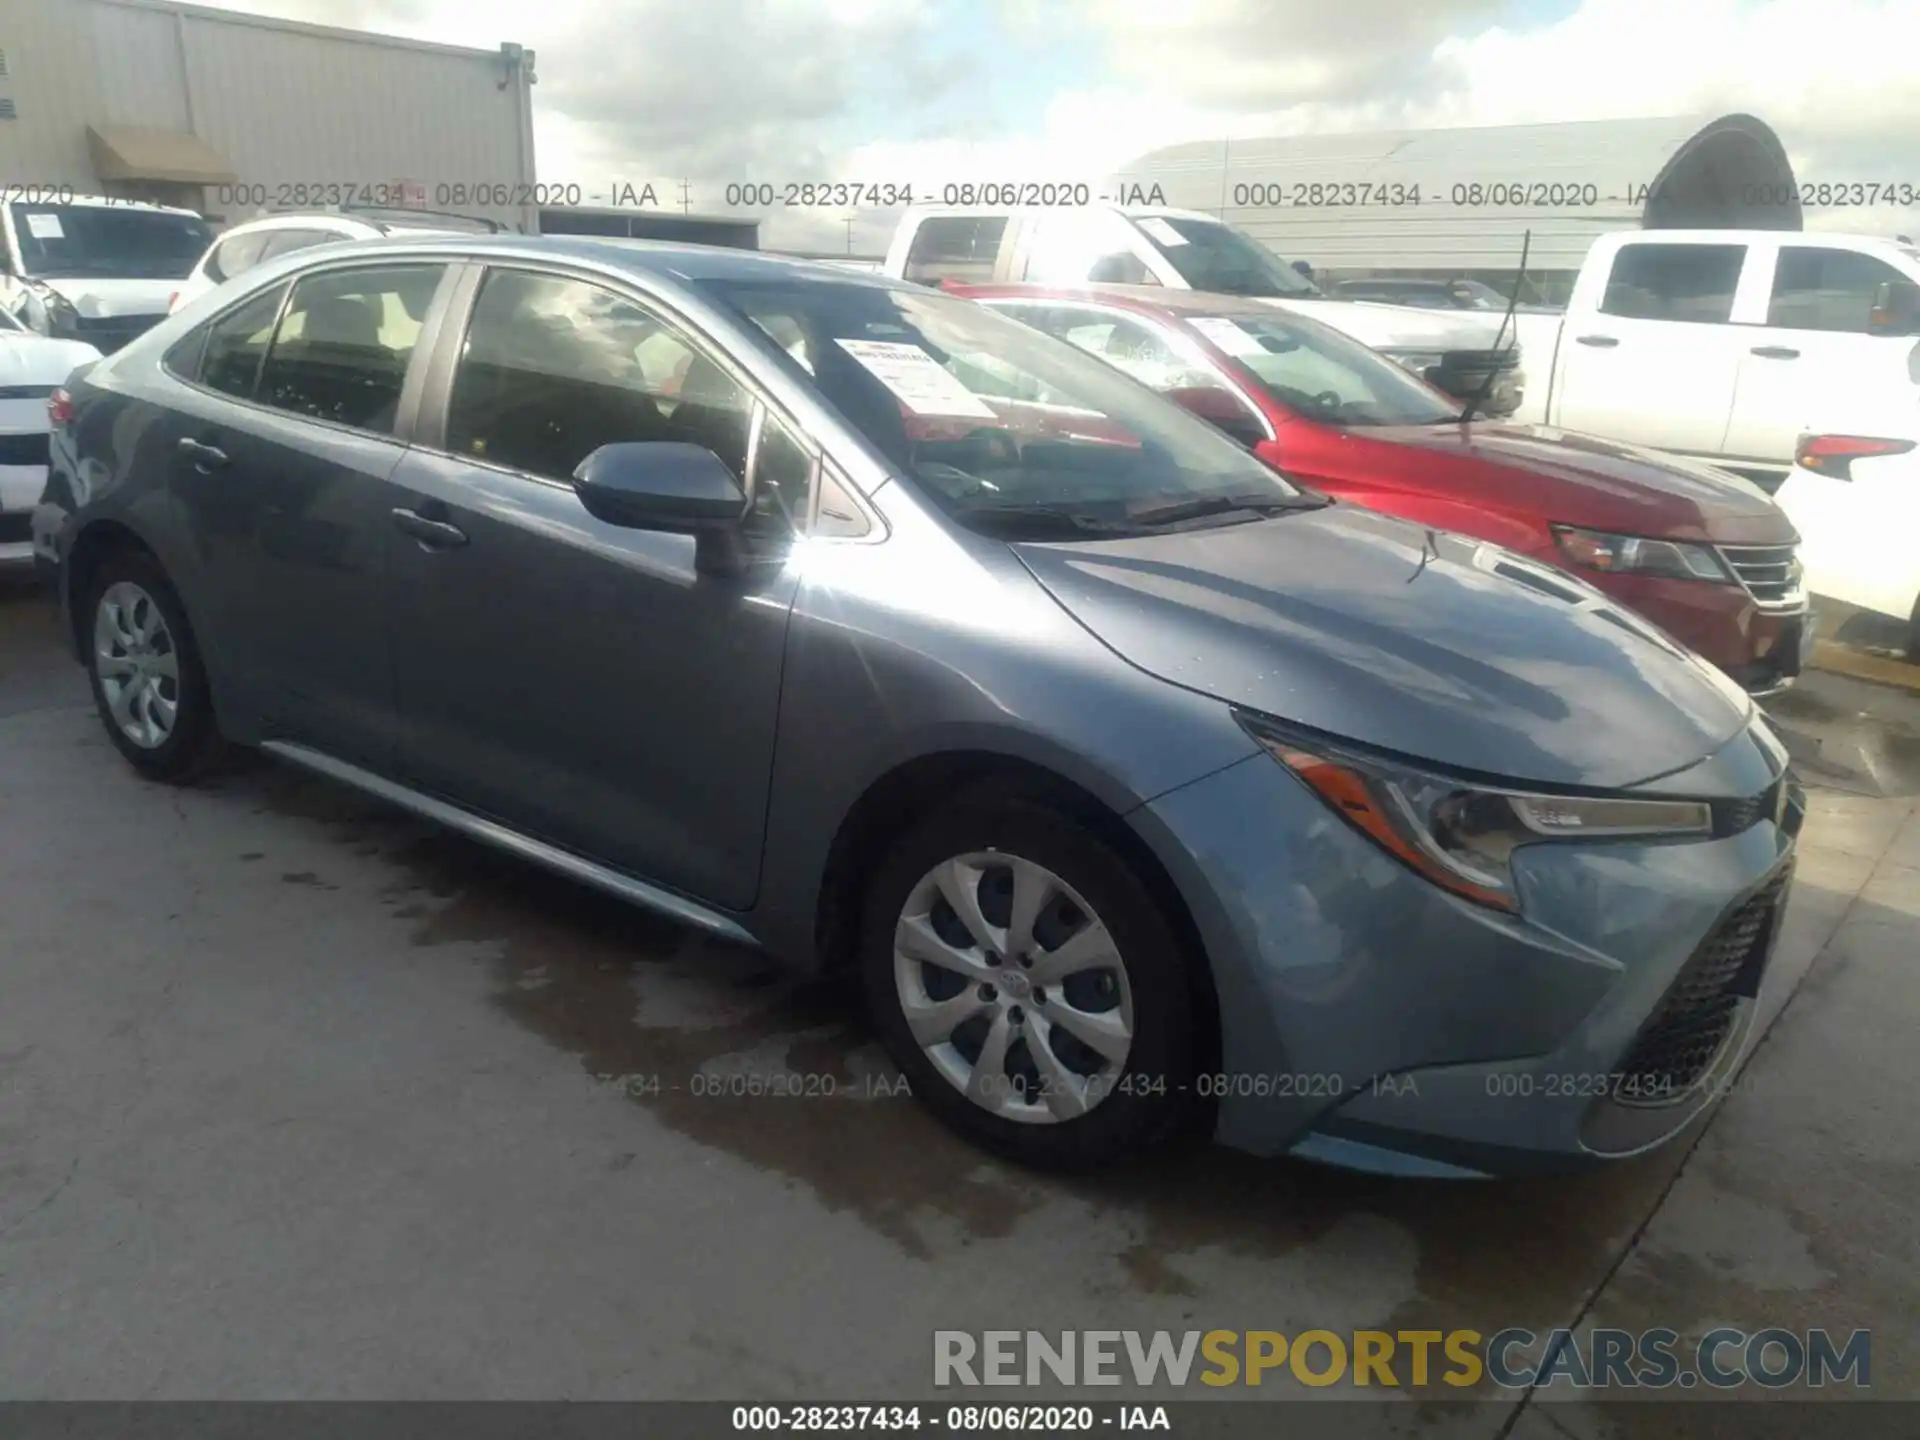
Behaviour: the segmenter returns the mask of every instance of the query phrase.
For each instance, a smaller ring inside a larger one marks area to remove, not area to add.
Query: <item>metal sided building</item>
[[[390,201],[487,217],[531,232],[536,220],[530,90],[534,55],[512,44],[488,52],[157,0],[0,0],[0,185],[55,187],[184,206],[225,224],[271,209]]]
[[[1127,190],[1160,188],[1153,202],[1211,213],[1248,232],[1284,258],[1309,262],[1317,278],[1336,280],[1380,275],[1482,281],[1506,291],[1520,257],[1523,233],[1531,231],[1525,298],[1562,303],[1594,238],[1622,228],[1736,227],[1798,230],[1802,223],[1796,182],[1783,146],[1771,128],[1754,116],[1731,116],[1621,120],[1208,141],[1166,147],[1134,161],[1115,176]]]

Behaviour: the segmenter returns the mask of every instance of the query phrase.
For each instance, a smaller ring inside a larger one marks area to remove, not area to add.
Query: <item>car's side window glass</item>
[[[811,533],[816,537],[854,539],[866,537],[872,532],[871,522],[852,496],[850,486],[829,467],[823,467],[819,481],[820,496]]]
[[[927,284],[948,278],[963,281],[983,282],[992,280],[997,256],[1008,222],[1007,217],[930,217],[922,219],[911,243],[903,271],[906,279]]]
[[[195,378],[205,387],[239,398],[252,399],[261,366],[273,336],[274,324],[287,290],[286,284],[274,285],[252,299],[208,323],[205,328],[205,345]]]
[[[1616,255],[1600,307],[1601,313],[1622,317],[1702,323],[1729,323],[1746,252],[1745,245],[1665,243],[1635,243],[1622,246]]]
[[[447,450],[564,481],[591,452],[608,443],[663,441],[697,444],[712,451],[746,484],[746,456],[753,404],[751,395],[678,329],[608,289],[582,280],[500,268],[487,274],[474,308],[447,407]]]
[[[1106,223],[1108,217],[1097,213],[1064,212],[1045,215],[1036,221],[1024,275],[1028,281],[1059,284],[1096,283],[1155,285],[1159,283],[1144,261],[1134,253],[1124,227]]]
[[[269,236],[268,232],[255,231],[250,233],[230,236],[217,244],[209,256],[206,266],[206,274],[217,283],[232,278],[251,268],[258,262]]]
[[[346,238],[331,231],[312,229],[285,229],[273,232],[257,263],[276,258],[289,253]]]
[[[1767,324],[1774,327],[1870,334],[1869,316],[1875,304],[1879,288],[1883,283],[1908,284],[1907,277],[1881,260],[1858,252],[1811,246],[1783,246],[1778,255]]]
[[[385,434],[393,430],[403,382],[429,306],[445,267],[439,264],[409,264],[326,271],[299,279],[262,370],[258,398],[264,403],[298,415]]]
[[[769,410],[763,421],[755,456],[748,517],[749,526],[758,534],[774,537],[804,532],[807,528],[816,472],[816,457],[785,423]]]

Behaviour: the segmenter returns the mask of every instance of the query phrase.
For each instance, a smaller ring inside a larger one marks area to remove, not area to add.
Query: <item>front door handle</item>
[[[183,456],[192,460],[198,470],[204,473],[227,466],[230,462],[226,453],[216,446],[184,436],[178,443],[177,450]]]
[[[1796,349],[1779,346],[1762,346],[1752,348],[1750,353],[1756,356],[1764,358],[1785,360],[1799,358],[1800,352]]]
[[[1595,334],[1593,335],[1584,335],[1576,337],[1577,343],[1602,348],[1610,348],[1617,347],[1620,343],[1617,337]]]
[[[465,532],[450,523],[429,519],[410,509],[397,508],[390,512],[397,527],[417,540],[424,549],[441,550],[457,548],[468,544],[468,537]]]

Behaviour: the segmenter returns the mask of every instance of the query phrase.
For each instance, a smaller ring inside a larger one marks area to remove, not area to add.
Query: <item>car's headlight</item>
[[[28,281],[28,292],[36,304],[29,304],[20,318],[40,333],[50,335],[63,331],[72,331],[78,326],[79,314],[72,302],[54,288],[42,282]]]
[[[1717,551],[1709,545],[1618,535],[1556,524],[1552,529],[1562,554],[1584,568],[1610,573],[1634,573],[1664,578],[1705,580],[1720,583],[1735,583],[1735,577]]]
[[[1525,845],[1629,837],[1677,838],[1710,836],[1715,828],[1711,806],[1703,801],[1564,796],[1482,786],[1361,755],[1325,742],[1294,737],[1284,725],[1243,710],[1235,715],[1252,736],[1345,820],[1406,866],[1436,884],[1471,901],[1508,912],[1520,909],[1511,866],[1512,852]]]

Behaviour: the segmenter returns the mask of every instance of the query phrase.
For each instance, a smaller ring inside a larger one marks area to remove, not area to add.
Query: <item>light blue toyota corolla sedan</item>
[[[737,252],[613,242],[445,236],[316,248],[268,263],[197,300],[57,394],[47,522],[71,634],[111,740],[141,774],[171,782],[197,775],[226,743],[256,747],[798,967],[858,967],[884,1043],[928,1108],[979,1143],[1033,1164],[1093,1165],[1203,1124],[1230,1146],[1402,1173],[1471,1175],[1623,1158],[1665,1141],[1712,1102],[1740,1057],[1788,888],[1801,806],[1781,748],[1744,694],[1670,639],[1576,580],[1493,547],[1330,502],[1269,469],[1199,419],[1077,349],[961,299],[872,277]]]

